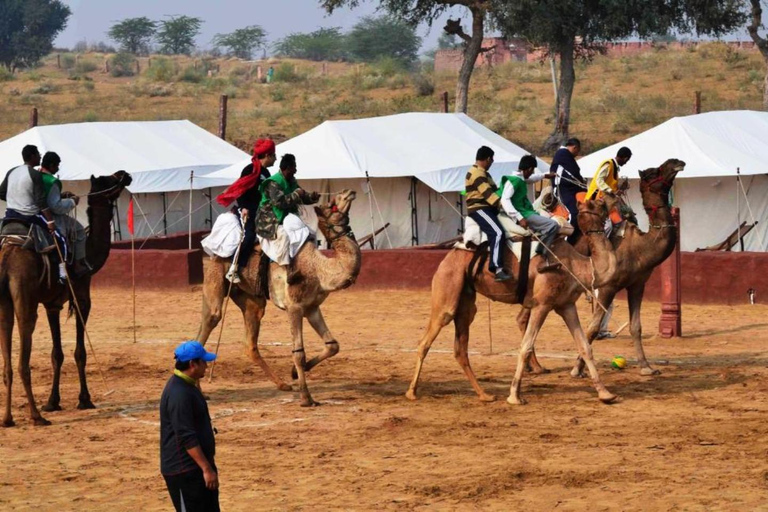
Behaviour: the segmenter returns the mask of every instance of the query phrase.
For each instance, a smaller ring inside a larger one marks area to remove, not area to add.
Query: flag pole
[[[128,222],[127,222],[131,239],[131,246],[132,290],[133,320],[133,342],[137,343],[136,312],[136,298],[135,275],[135,243],[133,209],[133,198],[131,194],[128,215]]]

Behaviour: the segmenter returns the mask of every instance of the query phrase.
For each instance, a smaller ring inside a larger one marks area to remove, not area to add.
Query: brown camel
[[[274,263],[270,265],[268,282],[270,299],[279,308],[287,312],[293,341],[294,378],[298,378],[302,406],[318,405],[312,398],[306,384],[305,373],[324,360],[337,354],[340,346],[324,322],[320,307],[330,293],[349,287],[355,282],[361,267],[360,249],[349,226],[348,212],[355,197],[355,191],[341,191],[328,206],[314,208],[318,215],[319,228],[335,253],[333,257],[325,257],[311,240],[304,244],[292,262],[298,277],[288,285],[286,268]],[[233,285],[230,296],[243,313],[250,356],[276,385],[280,390],[289,391],[291,387],[276,375],[259,353],[258,342],[260,323],[265,311],[266,301],[260,281],[259,262],[262,253],[257,249],[250,259],[239,285]],[[223,304],[229,284],[224,278],[231,260],[214,256],[206,268],[204,277],[202,323],[197,339],[204,345],[221,318]],[[305,317],[324,342],[325,348],[321,354],[307,361],[304,352],[302,324]]]
[[[603,307],[598,306],[587,329],[587,337],[590,343],[596,338],[607,308],[619,291],[626,289],[630,316],[630,329],[641,374],[646,376],[660,374],[659,370],[652,368],[646,358],[642,343],[642,330],[640,313],[645,285],[655,268],[663,262],[674,250],[677,234],[669,206],[669,193],[677,174],[685,168],[685,162],[675,159],[669,159],[658,168],[651,168],[640,172],[640,187],[644,208],[649,216],[650,224],[648,233],[644,233],[635,225],[628,222],[623,236],[614,235],[610,238],[616,254],[618,266],[615,278],[605,285],[599,288],[598,301]],[[572,372],[573,377],[583,377],[584,362],[580,356]],[[575,248],[582,254],[589,254],[590,248],[587,244],[580,241]],[[525,326],[530,310],[523,309],[518,320],[520,325]],[[531,364],[535,372],[544,371],[533,354]]]
[[[68,285],[45,279],[43,258],[31,250],[23,249],[18,245],[5,244],[0,251],[0,341],[2,345],[6,393],[5,410],[2,425],[6,427],[14,425],[11,410],[12,369],[11,362],[12,333],[15,315],[18,325],[21,349],[18,369],[26,392],[31,418],[35,425],[50,425],[49,421],[43,418],[36,406],[31,383],[30,359],[33,333],[36,325],[38,304],[42,303],[46,309],[53,340],[52,360],[54,376],[51,394],[47,404],[42,408],[47,411],[60,410],[59,379],[64,356],[62,351],[59,315],[64,304],[71,299]],[[87,256],[95,272],[102,268],[108,256],[111,243],[110,225],[114,203],[124,188],[131,183],[131,176],[123,170],[113,175],[95,178],[91,176],[91,190],[88,197],[89,232],[87,242]],[[93,408],[86,382],[86,351],[84,341],[84,327],[77,317],[77,340],[75,355],[80,381],[79,409]],[[83,317],[86,322],[90,311],[90,274],[79,278],[72,277],[72,283]]]
[[[485,265],[481,271],[475,270],[476,253],[454,248],[443,260],[433,278],[431,315],[427,329],[419,344],[415,374],[406,395],[410,399],[416,399],[418,382],[424,359],[441,329],[452,320],[455,325],[454,355],[481,401],[493,401],[495,397],[485,392],[479,384],[470,366],[468,356],[469,329],[476,312],[475,300],[477,291],[492,300],[512,304],[517,303],[516,279],[498,283]],[[514,404],[526,403],[520,396],[522,373],[539,331],[549,312],[555,310],[564,320],[572,335],[580,353],[584,356],[600,400],[606,403],[613,402],[617,397],[606,389],[600,380],[592,356],[590,347],[580,325],[575,303],[584,290],[564,268],[552,272],[538,273],[538,257],[532,259],[529,269],[529,285],[523,304],[532,311],[522,342],[515,374],[507,402]],[[616,268],[616,258],[602,230],[608,211],[603,201],[590,201],[580,207],[579,224],[593,252],[592,258],[580,254],[561,238],[552,244],[552,250],[567,268],[583,283],[594,288],[606,284],[613,278]],[[519,264],[510,251],[506,251],[505,267],[519,271]]]

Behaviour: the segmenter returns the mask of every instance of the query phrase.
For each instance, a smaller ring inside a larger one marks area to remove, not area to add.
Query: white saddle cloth
[[[316,234],[318,223],[317,217],[313,207],[301,205],[298,210],[299,215],[291,214],[286,215],[282,225],[278,226],[277,235],[273,241],[257,236],[262,250],[273,261],[281,265],[288,265],[308,239]]]
[[[498,215],[499,222],[505,233],[507,246],[519,261],[521,256],[522,242],[513,242],[508,238],[524,236],[530,236],[531,232],[527,229],[520,226],[504,213]],[[487,240],[487,236],[482,231],[477,223],[471,217],[465,217],[465,229],[462,241],[455,244],[453,247],[464,250],[475,250],[469,248],[473,245],[475,248]],[[531,249],[531,258],[534,255],[538,242],[532,240]]]
[[[235,215],[230,212],[225,212],[218,216],[212,228],[211,233],[202,240],[202,246],[205,252],[210,256],[215,255],[224,258],[231,257],[235,252],[239,244],[242,232],[239,219]]]

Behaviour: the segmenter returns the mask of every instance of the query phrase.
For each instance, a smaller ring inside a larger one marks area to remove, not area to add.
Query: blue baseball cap
[[[210,362],[216,359],[217,355],[215,353],[207,352],[201,343],[197,341],[186,341],[177,347],[174,352],[174,356],[178,361],[185,362],[195,359],[201,359],[207,362]]]

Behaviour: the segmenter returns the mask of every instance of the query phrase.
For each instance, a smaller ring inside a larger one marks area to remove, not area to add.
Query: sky
[[[376,14],[377,2],[369,0],[356,9],[339,9],[329,16],[321,7],[319,0],[110,0],[62,0],[72,11],[67,27],[54,42],[55,46],[72,48],[79,41],[115,43],[107,38],[106,31],[116,22],[128,18],[145,16],[153,20],[159,20],[169,15],[186,15],[200,18],[204,20],[197,42],[199,48],[209,48],[212,39],[218,33],[225,33],[251,25],[259,25],[267,31],[270,44],[294,32],[312,32],[321,27],[341,27],[345,32],[356,24],[362,17]],[[419,27],[418,32],[423,39],[422,52],[437,46],[437,40],[448,17],[462,15],[469,21],[469,13],[464,7],[456,7],[435,22],[431,30],[425,25]]]

